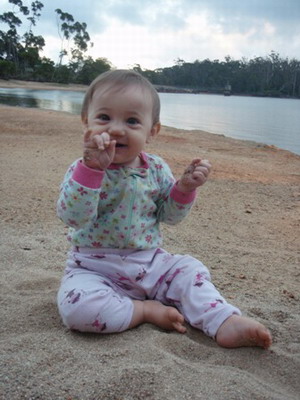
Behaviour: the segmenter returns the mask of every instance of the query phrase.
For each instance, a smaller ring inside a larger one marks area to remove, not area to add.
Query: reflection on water
[[[44,109],[48,109],[76,114],[80,114],[81,110],[81,106],[84,94],[84,92],[55,90],[34,90],[14,88],[12,89],[6,89],[0,88],[0,103],[13,106],[31,107]]]
[[[181,129],[196,129],[244,140],[250,140],[277,146],[295,153],[300,154],[300,100],[263,98],[211,95],[204,95],[160,93],[161,105],[161,124]],[[31,107],[67,112],[74,114],[80,114],[84,93],[76,91],[50,90],[37,90],[16,88],[12,89],[0,88],[0,103],[16,106]]]
[[[34,98],[21,98],[15,95],[8,95],[0,93],[0,103],[5,104],[11,106],[31,107],[38,107],[38,103],[36,99]]]

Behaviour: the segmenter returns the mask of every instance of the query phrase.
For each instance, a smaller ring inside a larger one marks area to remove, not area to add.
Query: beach
[[[1,230],[1,373],[0,400],[130,400],[134,399],[161,400],[207,399],[212,400],[262,400],[298,400],[300,391],[300,297],[299,240],[300,156],[271,146],[233,139],[200,131],[186,131],[165,127],[146,149],[163,157],[170,165],[175,176],[179,176],[192,159],[197,157],[210,160],[213,168],[209,181],[198,190],[198,197],[188,218],[177,226],[162,226],[165,249],[173,253],[189,254],[201,260],[210,270],[213,282],[228,301],[240,308],[244,315],[257,319],[270,329],[274,342],[270,349],[251,348],[223,349],[201,332],[187,325],[187,333],[166,332],[149,324],[118,334],[101,335],[76,333],[65,329],[58,314],[56,303],[56,295],[63,272],[69,246],[66,239],[67,229],[56,216],[56,205],[61,181],[70,163],[81,156],[82,140],[80,116],[46,110],[18,108],[0,105],[0,132],[1,176],[0,196]]]

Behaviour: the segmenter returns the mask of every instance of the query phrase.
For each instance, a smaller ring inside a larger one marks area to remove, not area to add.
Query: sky
[[[57,62],[61,44],[58,32],[55,9],[59,8],[63,11],[73,15],[75,21],[85,22],[93,44],[87,54],[95,58],[107,58],[115,68],[131,68],[138,64],[144,69],[153,69],[173,66],[179,59],[189,62],[206,59],[222,61],[228,55],[235,59],[265,57],[274,51],[283,58],[300,59],[300,0],[101,0],[40,0],[44,5],[42,15],[33,30],[34,34],[43,36],[46,42],[42,55],[48,57]],[[6,0],[0,0],[0,13],[12,10],[12,5]],[[23,0],[23,4],[29,6],[31,1]],[[7,27],[0,23],[0,29],[4,30]]]

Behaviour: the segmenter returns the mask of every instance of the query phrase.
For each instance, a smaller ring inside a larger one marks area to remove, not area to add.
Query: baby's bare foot
[[[168,330],[175,330],[181,333],[186,333],[186,328],[184,325],[184,317],[176,308],[163,305],[163,304],[157,301],[151,300],[147,300],[143,302],[144,310],[144,322],[148,322],[153,324],[163,329]]]
[[[252,346],[262,347],[266,349],[270,347],[272,343],[272,338],[270,333],[267,328],[260,323],[255,320],[237,315],[232,315],[222,324],[217,332],[216,341],[220,346],[225,347],[232,348]]]

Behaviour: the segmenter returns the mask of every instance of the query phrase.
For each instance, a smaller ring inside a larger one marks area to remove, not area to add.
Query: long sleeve
[[[196,195],[196,191],[185,193],[181,192],[178,188],[174,177],[169,167],[162,159],[156,158],[156,163],[154,164],[157,172],[156,176],[156,180],[160,190],[160,195],[157,204],[158,208],[156,214],[159,221],[167,224],[174,225],[182,221],[188,214],[194,202]]]
[[[101,171],[93,170],[87,167],[79,160],[70,166],[61,185],[59,198],[57,204],[57,216],[68,226],[78,229],[97,220],[98,211],[99,194],[104,173]]]

